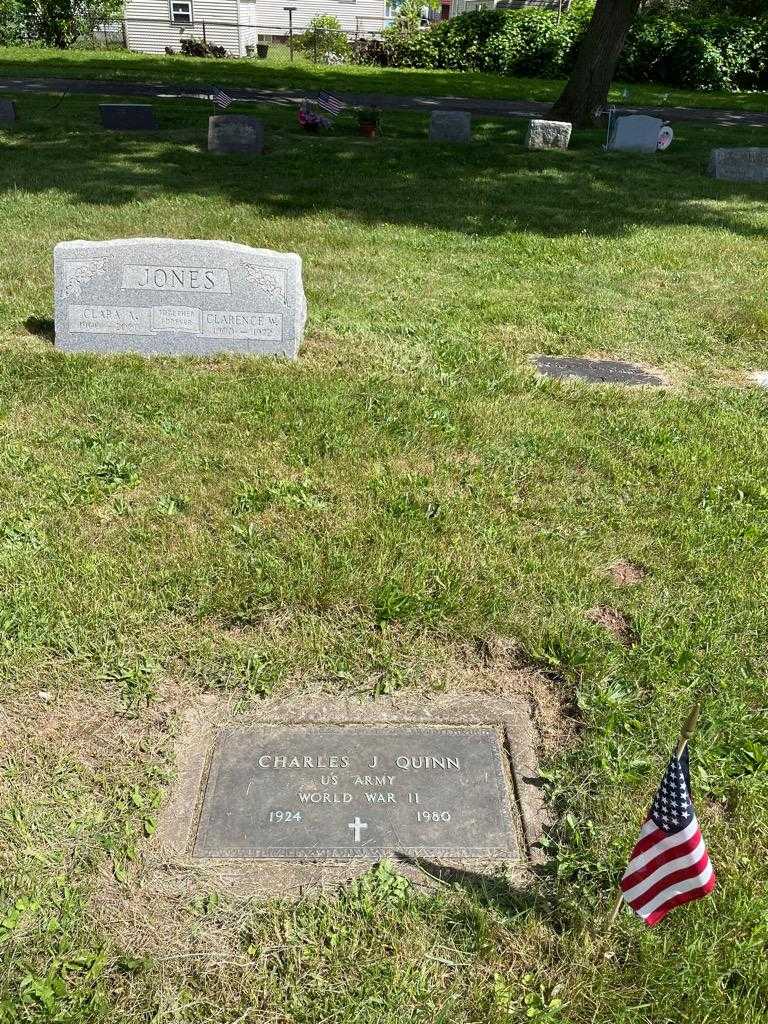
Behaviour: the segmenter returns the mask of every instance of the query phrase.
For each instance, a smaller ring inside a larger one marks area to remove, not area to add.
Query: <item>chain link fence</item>
[[[380,37],[390,20],[370,17],[359,17],[353,30],[317,27],[304,28],[290,23],[281,25],[259,25],[237,21],[203,20],[173,20],[151,18],[127,18],[122,21],[98,27],[78,40],[76,46],[83,49],[120,49],[138,52],[220,58],[237,57],[264,60],[278,64],[302,60],[322,64],[341,64],[354,60],[356,51],[365,43]],[[36,42],[33,38],[26,38],[30,46]]]

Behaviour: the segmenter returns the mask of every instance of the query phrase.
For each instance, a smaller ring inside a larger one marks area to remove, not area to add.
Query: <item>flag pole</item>
[[[675,755],[679,759],[682,755],[697,726],[701,710],[701,702],[699,701],[694,706],[688,716],[682,728],[676,748]],[[607,925],[606,932],[610,931],[616,920],[623,904],[623,894],[620,889],[611,912]]]

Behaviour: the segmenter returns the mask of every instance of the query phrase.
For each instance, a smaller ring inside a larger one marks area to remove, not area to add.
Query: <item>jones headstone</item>
[[[149,355],[200,355],[223,352],[297,357],[306,317],[301,257],[229,242],[137,238],[102,242],[76,241],[58,243],[54,250],[56,346],[65,351],[108,353],[133,352]]]
[[[639,385],[662,386],[664,382],[662,378],[634,364],[616,360],[594,359],[579,357],[561,357],[540,355],[535,357],[534,362],[540,374],[547,377],[558,379],[577,379],[593,383],[615,383],[627,385]]]
[[[11,100],[0,99],[0,124],[7,123],[14,123],[16,120],[16,109],[15,102]]]
[[[471,116],[469,112],[455,111],[435,111],[431,114],[429,129],[429,140],[435,142],[467,143],[471,142]]]
[[[214,115],[209,118],[208,137],[208,151],[219,153],[243,153],[262,154],[264,147],[264,124],[255,118],[245,115]]]
[[[540,119],[533,119],[529,123],[525,139],[525,146],[530,149],[567,149],[569,144],[572,131],[572,124],[568,122],[553,121]]]
[[[660,131],[665,123],[660,119],[645,115],[619,115],[613,121],[609,140],[607,146],[608,150],[653,153],[657,151]]]
[[[736,148],[717,148],[710,151],[709,174],[717,179],[738,182],[750,182],[763,183],[768,182],[768,147],[740,147]]]
[[[102,126],[107,129],[120,131],[145,130],[155,130],[157,126],[155,120],[152,106],[145,104],[99,104]]]
[[[377,858],[393,853],[471,858],[512,858],[518,856],[510,782],[500,735],[492,727],[385,726],[280,726],[222,731],[214,748],[193,853],[200,858],[317,859]]]

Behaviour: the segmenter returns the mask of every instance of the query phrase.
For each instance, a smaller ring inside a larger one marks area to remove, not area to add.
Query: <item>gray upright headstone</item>
[[[107,129],[120,131],[143,130],[155,130],[157,126],[155,121],[153,107],[147,104],[127,104],[99,104],[102,126]]]
[[[255,118],[245,115],[214,115],[209,118],[208,139],[208,151],[219,153],[245,153],[262,154],[264,147],[264,126],[262,122]]]
[[[607,147],[610,150],[655,153],[658,147],[659,133],[664,124],[661,119],[645,115],[619,115],[614,119]]]
[[[768,147],[740,147],[736,148],[717,148],[710,151],[709,174],[717,179],[738,182],[752,182],[763,183],[768,182]]]
[[[154,238],[135,238],[101,242],[77,241],[59,243],[54,250],[56,346],[65,351],[107,353],[135,352],[148,355],[203,355],[222,352],[297,357],[306,317],[301,258],[294,253],[281,253],[224,241],[200,241]]]
[[[471,142],[471,116],[468,112],[456,111],[435,111],[431,114],[429,130],[429,140],[435,142],[467,143]]]
[[[530,149],[568,149],[573,125],[569,122],[564,122],[539,119],[532,119],[529,124],[525,139],[525,146]]]
[[[15,102],[11,100],[0,99],[0,124],[5,123],[14,123],[16,120],[16,109]]]

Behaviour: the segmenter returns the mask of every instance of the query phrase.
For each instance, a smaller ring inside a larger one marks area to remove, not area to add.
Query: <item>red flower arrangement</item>
[[[321,130],[326,130],[330,128],[330,123],[329,119],[318,114],[311,109],[308,102],[304,101],[301,105],[298,112],[298,119],[299,123],[306,131],[315,133]]]

